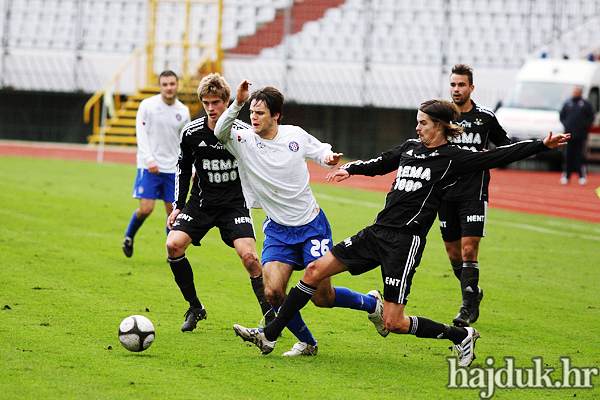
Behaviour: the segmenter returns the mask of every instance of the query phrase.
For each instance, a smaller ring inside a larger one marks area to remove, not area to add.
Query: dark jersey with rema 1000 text
[[[461,114],[453,123],[462,126],[464,130],[461,136],[451,141],[455,145],[475,151],[481,151],[490,149],[490,142],[497,146],[503,146],[511,143],[506,131],[502,128],[492,110],[477,104],[471,100],[473,106],[471,110]],[[488,201],[488,189],[490,178],[489,170],[486,170],[464,175],[460,177],[456,184],[449,188],[444,197],[444,200],[453,201],[468,201],[473,200]]]
[[[177,169],[175,191],[175,199],[174,209],[182,209],[185,204],[192,174],[192,164],[196,171],[189,201],[197,203],[198,207],[208,206],[233,207],[245,206],[245,201],[242,190],[238,170],[238,162],[235,158],[216,138],[213,131],[207,125],[207,116],[203,116],[187,124],[181,132],[180,153]],[[232,129],[249,128],[243,121],[235,120]]]
[[[341,168],[345,169],[352,175],[358,174],[370,176],[381,175],[397,170],[397,175],[390,191],[386,196],[384,209],[377,215],[374,225],[403,230],[425,237],[436,218],[443,196],[448,189],[461,175],[492,168],[522,159],[548,149],[541,140],[528,140],[504,146],[485,152],[475,152],[449,143],[433,148],[428,148],[418,139],[410,139],[401,145],[383,153],[380,157],[367,161],[356,161],[345,164]]]

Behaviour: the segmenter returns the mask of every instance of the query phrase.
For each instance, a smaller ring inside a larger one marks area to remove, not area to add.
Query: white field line
[[[600,241],[600,235],[592,235],[587,233],[573,232],[567,232],[563,230],[558,230],[546,228],[525,224],[513,222],[499,221],[488,221],[488,222],[499,225],[507,226],[515,228],[537,232],[550,235],[554,235],[564,237],[571,237],[592,240],[596,241]]]
[[[532,231],[550,235],[554,235],[564,237],[572,237],[585,239],[589,240],[600,241],[600,228],[591,228],[587,226],[574,223],[549,222],[548,225],[555,226],[559,228],[564,227],[575,230],[579,230],[581,232],[568,232],[564,230],[554,229],[514,222],[492,220],[488,220],[488,224],[494,224],[512,227],[524,230]],[[379,204],[374,202],[356,200],[349,198],[345,198],[314,192],[317,198],[329,201],[335,201],[341,203],[373,208],[379,209],[383,209],[383,204]]]
[[[313,192],[317,198],[329,201],[332,201],[345,204],[357,205],[358,206],[367,207],[382,210],[385,202],[379,203],[372,202],[366,201],[354,200],[354,199],[335,196],[319,193],[313,191]]]

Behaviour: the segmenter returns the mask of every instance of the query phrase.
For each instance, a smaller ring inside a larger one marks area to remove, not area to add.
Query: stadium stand
[[[412,107],[425,96],[440,95],[440,82],[451,64],[465,62],[477,68],[479,78],[487,74],[509,79],[525,60],[545,53],[554,57],[583,58],[600,48],[600,0],[435,0],[424,2],[409,0],[224,0],[224,9],[222,46],[229,54],[223,66],[232,81],[248,76],[259,82],[281,82],[291,100],[326,104]],[[0,22],[3,48],[1,86],[25,90],[80,91],[95,92],[135,48],[146,43],[148,0],[0,0]],[[156,41],[165,43],[182,40],[186,23],[185,5],[177,2],[159,3],[156,27]],[[190,42],[209,43],[216,40],[215,15],[208,4],[196,3],[190,11]],[[181,69],[181,47],[165,45],[155,53],[155,72],[166,68]],[[506,88],[491,87],[482,102],[493,105]],[[426,92],[412,84],[416,78],[428,80]],[[199,60],[204,53],[198,48],[189,51],[192,60]],[[342,85],[342,89],[324,81],[324,76]],[[125,86],[123,92],[136,90]]]

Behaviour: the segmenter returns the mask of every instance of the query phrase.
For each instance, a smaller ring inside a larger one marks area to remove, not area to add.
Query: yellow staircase
[[[222,71],[223,50],[221,46],[222,36],[223,0],[147,0],[147,33],[146,44],[138,46],[119,68],[85,104],[83,112],[83,123],[92,123],[92,133],[88,138],[89,144],[136,145],[135,120],[139,105],[142,100],[159,93],[156,82],[158,77],[155,71],[155,50],[171,47],[182,50],[182,70],[178,73],[180,77],[179,84],[178,98],[189,108],[192,119],[197,118],[203,110],[196,93],[200,78],[209,73]],[[170,41],[156,41],[158,3],[182,3],[186,10],[185,32],[180,40]],[[216,41],[203,42],[191,40],[192,16],[193,5],[199,3],[209,5],[218,17],[218,23],[210,26],[216,31],[206,36],[212,37],[215,32]],[[123,102],[120,89],[122,80],[131,78],[130,73],[133,73],[133,87],[138,88],[136,94],[127,96]],[[191,69],[189,63],[191,59],[188,51],[192,49],[200,49],[202,56]],[[108,109],[115,108],[114,115],[107,116]]]
[[[115,116],[106,121],[103,143],[113,145],[137,145],[135,131],[137,111],[142,100],[160,93],[158,87],[154,86],[139,90],[136,94],[127,96],[126,100],[122,102],[120,108],[115,111]],[[184,103],[189,109],[193,120],[201,111],[202,106],[197,97],[196,90],[192,85],[196,84],[197,88],[197,82],[190,82],[189,86],[181,88],[178,92],[178,99]],[[95,134],[88,136],[88,142],[92,144],[98,144],[101,140],[101,132],[96,132]]]

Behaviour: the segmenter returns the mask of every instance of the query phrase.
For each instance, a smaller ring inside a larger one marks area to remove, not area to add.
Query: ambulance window
[[[599,88],[597,87],[592,87],[589,93],[588,100],[592,105],[595,111],[598,112],[599,108],[600,97]]]

